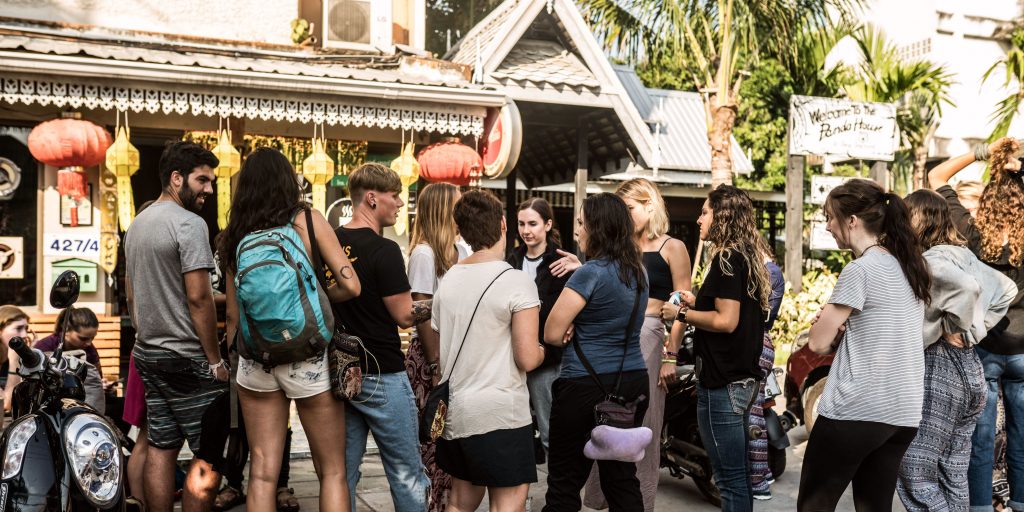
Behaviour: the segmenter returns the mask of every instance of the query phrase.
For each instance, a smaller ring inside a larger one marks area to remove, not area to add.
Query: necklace
[[[879,243],[874,243],[866,248],[861,252],[861,256],[862,256],[867,253],[867,251],[873,248],[877,247],[883,250],[884,252],[885,248]]]

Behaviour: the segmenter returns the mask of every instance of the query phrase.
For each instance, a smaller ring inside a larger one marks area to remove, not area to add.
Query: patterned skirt
[[[432,380],[427,360],[420,341],[414,329],[405,361],[405,365],[413,391],[419,417],[422,413],[428,395],[432,388]],[[427,443],[420,446],[421,457],[431,484],[428,512],[444,512],[447,506],[452,483],[451,477],[438,467],[435,460],[436,443]]]
[[[761,380],[758,394],[749,415],[750,424],[761,427],[761,435],[757,438],[748,441],[748,455],[752,489],[755,494],[765,494],[770,492],[769,484],[774,478],[771,472],[768,457],[768,441],[766,423],[764,416],[765,388],[765,380],[770,374],[774,366],[774,346],[770,334],[766,331],[763,338],[763,348],[759,363],[763,375]]]

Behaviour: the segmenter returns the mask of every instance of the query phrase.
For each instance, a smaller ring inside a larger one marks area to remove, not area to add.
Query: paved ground
[[[789,433],[794,446],[788,450],[787,471],[778,478],[772,489],[774,496],[772,500],[755,502],[755,511],[795,511],[802,453],[806,444],[806,433],[801,426]],[[368,454],[363,463],[363,476],[357,489],[357,507],[359,511],[385,512],[393,510],[388,485],[379,456]],[[670,476],[666,470],[662,470],[656,509],[664,512],[691,511],[714,511],[718,509],[707,503],[691,480],[679,480]],[[318,511],[316,477],[310,460],[306,459],[292,461],[292,484],[305,512]],[[531,486],[528,510],[539,511],[543,505],[546,488],[546,466],[539,466],[539,483]],[[837,510],[853,510],[852,499],[848,491]],[[894,510],[903,511],[898,499],[894,499]],[[486,501],[479,510],[487,511]],[[234,511],[244,511],[246,507],[237,507]]]

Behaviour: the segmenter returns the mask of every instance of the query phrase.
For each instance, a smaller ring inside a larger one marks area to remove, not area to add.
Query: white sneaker
[[[770,491],[763,493],[754,492],[753,497],[756,500],[770,500],[772,499],[772,495]]]

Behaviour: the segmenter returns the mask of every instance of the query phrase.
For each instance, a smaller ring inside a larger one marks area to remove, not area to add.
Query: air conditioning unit
[[[324,47],[333,48],[375,50],[389,50],[392,45],[392,0],[322,0],[323,7],[321,26],[322,43]]]

